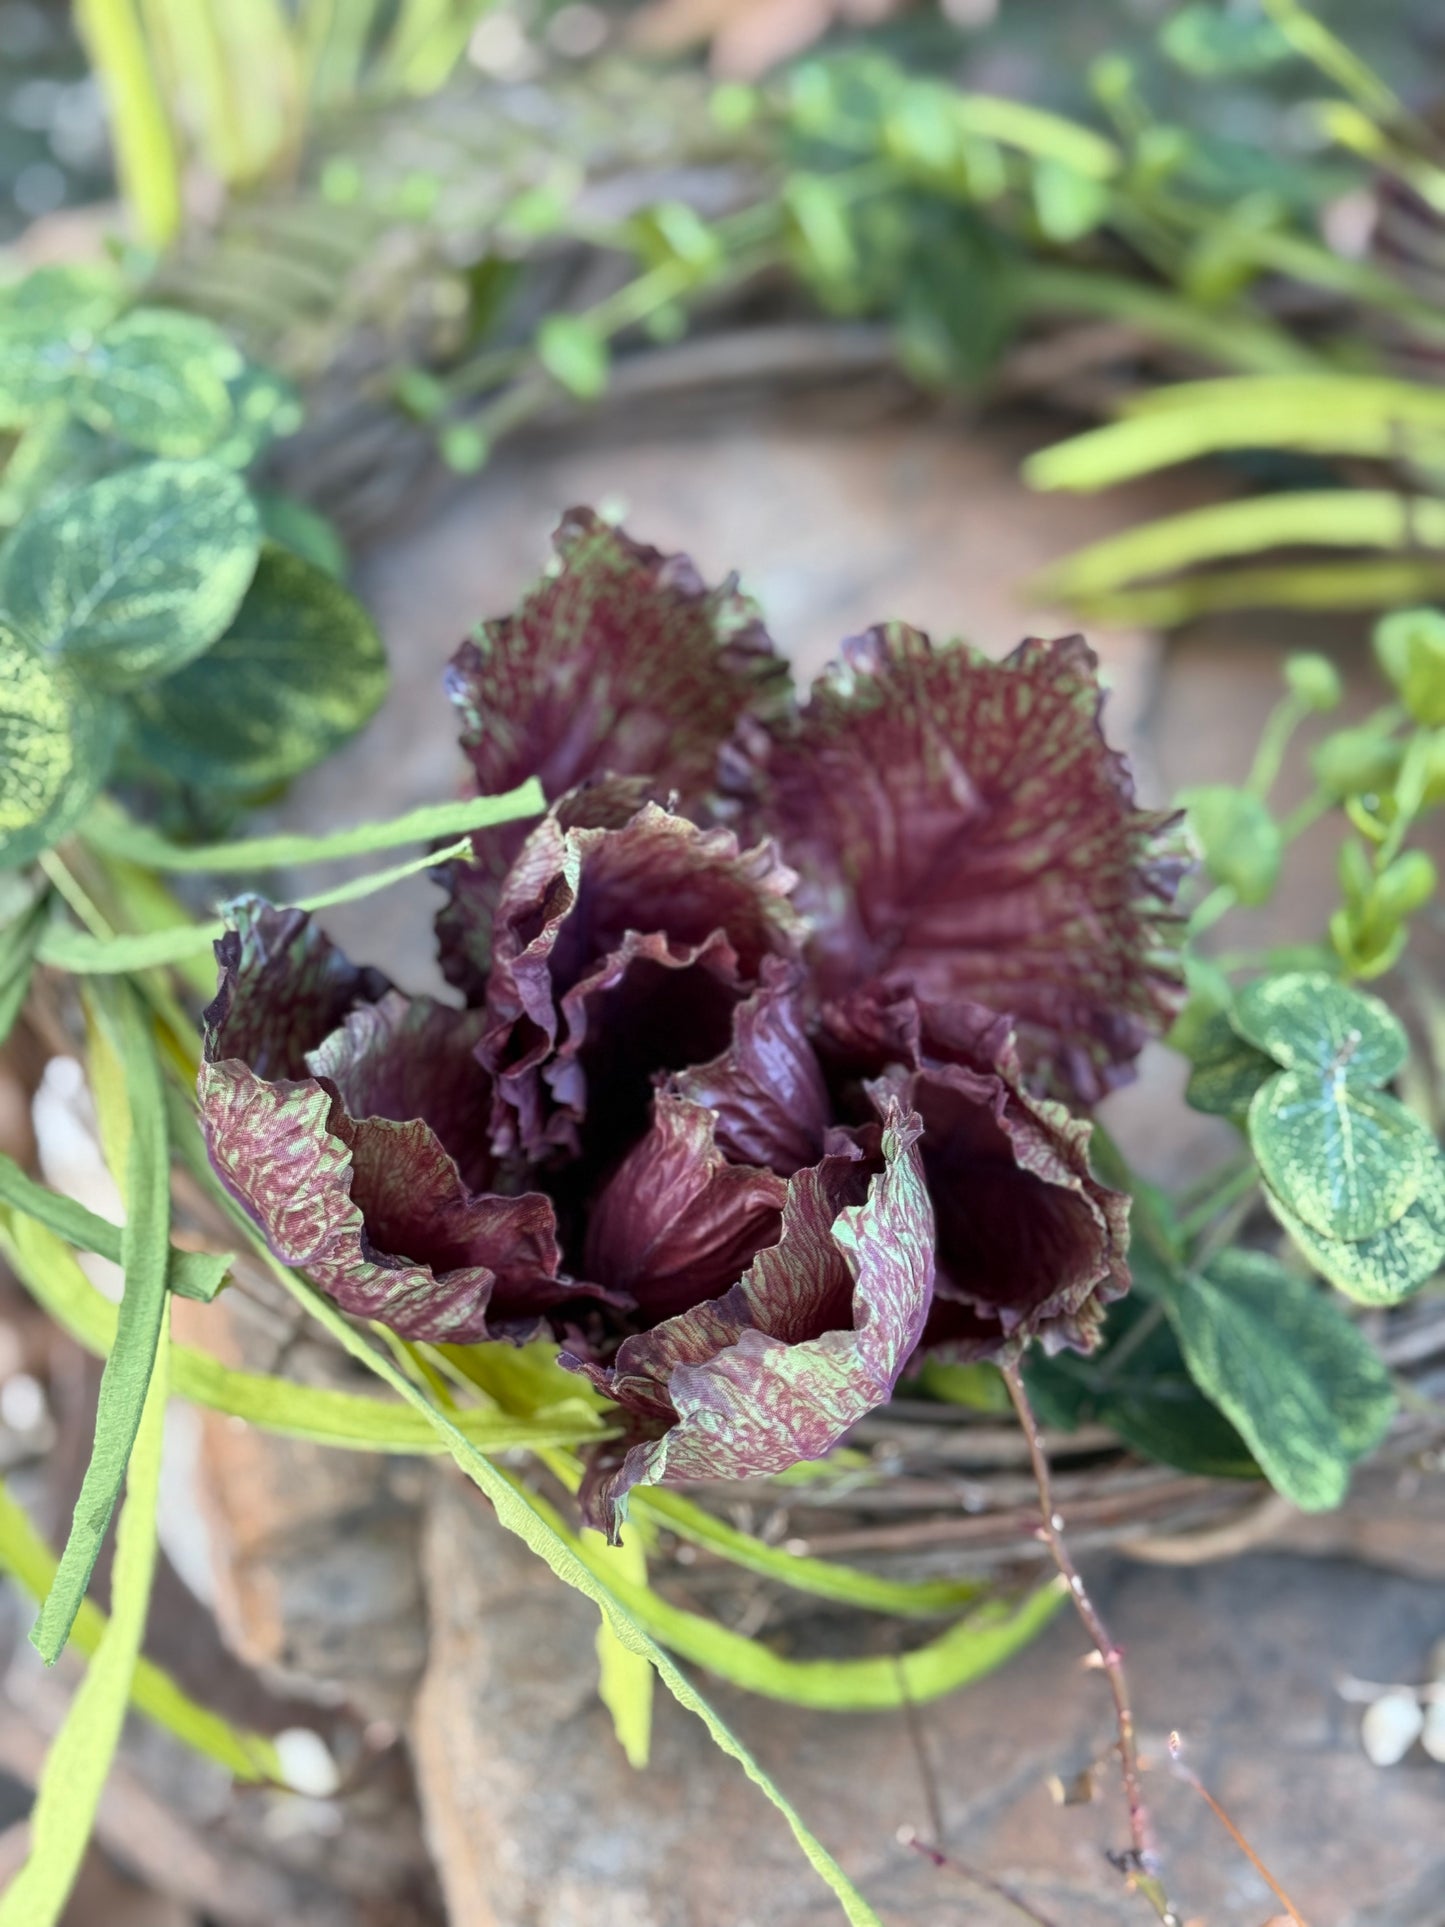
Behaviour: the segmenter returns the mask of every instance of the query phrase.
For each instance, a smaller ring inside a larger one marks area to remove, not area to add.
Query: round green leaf
[[[96,332],[112,321],[125,300],[125,285],[117,270],[100,262],[42,266],[0,291],[0,331],[13,324],[21,323],[47,329],[59,336]]]
[[[1368,1238],[1400,1218],[1422,1189],[1435,1155],[1434,1142],[1426,1128],[1393,1098],[1349,1083],[1341,1074],[1286,1070],[1260,1088],[1249,1107],[1249,1136],[1265,1181],[1290,1210],[1326,1236],[1354,1240]]]
[[[124,294],[117,277],[99,268],[53,267],[38,270],[0,292],[0,424],[14,427],[67,402],[81,355],[89,348],[97,331],[110,322]]]
[[[176,670],[205,650],[233,618],[255,568],[260,543],[256,511],[239,476],[216,465],[152,462],[68,492],[26,518],[0,555],[0,607],[35,647],[70,658],[104,689],[122,690]]]
[[[1287,1068],[1333,1075],[1337,1070],[1357,1086],[1381,1086],[1397,1075],[1408,1058],[1408,1040],[1402,1026],[1382,1000],[1347,986],[1324,972],[1290,972],[1256,980],[1238,992],[1231,1019],[1238,1034]]]
[[[254,497],[264,538],[269,542],[290,550],[338,581],[344,581],[349,566],[346,548],[334,525],[323,515],[295,497],[276,492],[257,490]]]
[[[310,563],[287,551],[267,546],[233,626],[207,654],[176,675],[137,694],[131,701],[138,749],[144,758],[185,784],[252,791],[284,782],[327,755],[371,717],[385,693],[387,674],[383,646],[364,608],[351,594]]]
[[[1445,724],[1445,614],[1429,608],[1398,610],[1379,621],[1374,633],[1374,646],[1381,666],[1398,689],[1411,716],[1418,722],[1430,726]]]
[[[585,401],[596,400],[605,390],[609,379],[610,359],[606,338],[581,317],[555,313],[543,321],[536,337],[537,354],[548,374],[577,398]]]
[[[1243,1119],[1259,1086],[1276,1071],[1274,1061],[1242,1039],[1235,1031],[1226,1012],[1217,1012],[1202,1021],[1191,1055],[1193,1068],[1186,1091],[1186,1102],[1195,1110],[1209,1114]]]
[[[47,662],[0,622],[0,865],[11,867],[28,862],[74,826],[108,775],[115,745],[117,718],[109,703],[89,692],[65,666]]]
[[[138,308],[105,331],[79,359],[71,399],[72,407],[91,425],[149,453],[188,458],[205,454],[233,424],[233,407],[228,382],[240,376],[244,364],[238,350],[218,328],[201,318],[168,310]]]
[[[1355,1241],[1326,1237],[1304,1221],[1266,1187],[1266,1198],[1274,1213],[1301,1252],[1321,1275],[1357,1302],[1371,1306],[1389,1306],[1401,1301],[1428,1281],[1445,1262],[1445,1161],[1438,1154],[1431,1162],[1419,1195],[1400,1218],[1371,1237]]]
[[[1388,1370],[1371,1345],[1329,1296],[1258,1251],[1225,1251],[1200,1272],[1181,1279],[1167,1306],[1193,1379],[1235,1425],[1275,1488],[1305,1511],[1323,1510],[1339,1504],[1347,1490],[1351,1465],[1377,1443],[1389,1426],[1396,1402]]]
[[[271,441],[294,434],[301,425],[305,413],[297,389],[283,376],[257,363],[246,362],[239,373],[227,383],[232,413],[231,424],[220,440],[207,451],[209,458],[237,469],[246,469]]]
[[[1180,800],[1188,809],[1190,825],[1197,836],[1207,869],[1215,881],[1232,887],[1243,905],[1256,905],[1268,900],[1277,882],[1283,847],[1281,833],[1264,803],[1248,792],[1226,785],[1212,785],[1185,791]]]

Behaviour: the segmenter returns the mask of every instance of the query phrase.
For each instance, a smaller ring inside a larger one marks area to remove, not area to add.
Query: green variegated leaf
[[[114,324],[77,357],[69,400],[74,410],[93,427],[151,454],[190,458],[205,454],[233,425],[233,404],[228,382],[242,373],[243,357],[220,330],[200,317],[159,309],[138,308]]]
[[[125,300],[125,286],[117,270],[103,262],[39,267],[22,279],[0,290],[0,335],[23,326],[49,330],[58,337],[98,331],[112,321]]]
[[[107,777],[114,753],[119,718],[104,698],[92,693],[63,665],[48,663],[28,648],[0,618],[0,867],[13,867],[29,861],[74,827]]]
[[[154,462],[70,491],[29,516],[0,553],[0,607],[35,648],[71,659],[102,689],[121,690],[179,668],[204,650],[234,617],[256,564],[259,542],[256,513],[243,484],[233,472],[209,463]]]
[[[1326,1510],[1340,1503],[1347,1490],[1351,1465],[1381,1440],[1396,1408],[1389,1372],[1372,1346],[1329,1298],[1261,1252],[1221,1252],[1201,1273],[1175,1277],[1164,1300],[1193,1378],[1233,1423],[1276,1489],[1304,1511]]]
[[[294,497],[271,491],[256,491],[255,498],[263,534],[267,540],[298,555],[336,580],[344,582],[347,572],[347,552],[340,536],[327,517]]]
[[[134,464],[134,453],[94,431],[65,411],[49,411],[25,429],[0,473],[0,527],[10,528],[60,490],[81,485]]]
[[[1433,1141],[1425,1127],[1391,1096],[1350,1083],[1343,1074],[1294,1069],[1280,1073],[1257,1091],[1248,1114],[1248,1134],[1266,1182],[1291,1210],[1326,1236],[1356,1240],[1370,1237],[1401,1217],[1422,1187],[1435,1154]]]
[[[1190,1378],[1175,1332],[1153,1304],[1134,1294],[1109,1308],[1101,1348],[1087,1356],[1066,1350],[1048,1358],[1036,1349],[1028,1355],[1024,1380],[1041,1422],[1070,1432],[1085,1423],[1102,1423],[1113,1429],[1134,1451],[1152,1460],[1209,1477],[1252,1478],[1260,1471],[1236,1429]]]
[[[1289,1070],[1342,1073],[1355,1085],[1379,1087],[1387,1083],[1405,1066],[1409,1043],[1402,1026],[1381,1000],[1352,988],[1323,972],[1292,972],[1255,981],[1240,991],[1233,1006],[1232,1024],[1241,1036]]]
[[[79,359],[100,329],[112,320],[124,294],[118,277],[105,269],[79,266],[42,268],[0,292],[0,426],[22,425],[45,411],[66,406]]]
[[[262,789],[290,779],[331,752],[371,717],[386,691],[385,653],[371,620],[356,598],[310,563],[282,549],[267,546],[232,627],[197,663],[132,697],[138,745],[145,759],[185,783],[246,791]]]
[[[1395,1304],[1425,1284],[1445,1262],[1445,1161],[1437,1154],[1431,1162],[1418,1196],[1398,1219],[1370,1237],[1353,1241],[1325,1236],[1301,1218],[1266,1186],[1265,1196],[1273,1212],[1303,1254],[1319,1273],[1356,1302],[1377,1307]]]
[[[1238,1036],[1226,1012],[1221,1011],[1208,1016],[1199,1026],[1191,1053],[1193,1066],[1185,1097],[1191,1107],[1203,1113],[1243,1119],[1259,1086],[1276,1071],[1275,1062]]]
[[[298,391],[284,376],[260,364],[248,362],[227,383],[232,413],[231,423],[219,441],[207,450],[209,458],[237,469],[247,468],[270,442],[296,433],[305,415]]]

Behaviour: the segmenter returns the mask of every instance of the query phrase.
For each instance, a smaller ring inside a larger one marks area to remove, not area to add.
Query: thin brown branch
[[[1004,1369],[1004,1377],[1027,1444],[1041,1508],[1040,1534],[1065,1582],[1077,1612],[1095,1646],[1115,1704],[1120,1762],[1132,1843],[1125,1869],[1136,1876],[1135,1884],[1166,1922],[1174,1918],[1157,1879],[1158,1862],[1141,1785],[1136,1732],[1122,1655],[1091,1598],[1064,1539],[1064,1520],[1057,1508],[1050,1469],[1038,1422],[1030,1403],[1017,1364]]]
[[[957,1859],[918,1837],[912,1828],[904,1827],[898,1833],[899,1842],[917,1852],[939,1870],[947,1871],[1002,1900],[1038,1927],[1057,1927],[1055,1923],[1015,1890],[992,1876]]]
[[[1170,1757],[1175,1773],[1199,1795],[1283,1907],[1293,1927],[1308,1927],[1303,1915],[1251,1846],[1224,1808],[1182,1758],[1182,1743],[1178,1732],[1171,1732],[1168,1743]]]

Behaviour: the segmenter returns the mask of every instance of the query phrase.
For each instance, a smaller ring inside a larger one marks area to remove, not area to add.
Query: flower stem
[[[1002,1370],[1024,1436],[1041,1505],[1041,1536],[1067,1586],[1077,1612],[1095,1646],[1113,1698],[1118,1730],[1118,1744],[1132,1847],[1125,1863],[1138,1889],[1152,1903],[1161,1920],[1177,1927],[1177,1917],[1170,1907],[1157,1876],[1158,1859],[1141,1785],[1136,1732],[1122,1655],[1091,1598],[1064,1539],[1064,1522],[1056,1507],[1051,1474],[1036,1415],[1030,1404],[1017,1363]]]

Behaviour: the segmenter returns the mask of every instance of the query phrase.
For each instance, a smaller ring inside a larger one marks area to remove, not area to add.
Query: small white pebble
[[[1368,1707],[1362,1719],[1361,1738],[1366,1756],[1378,1767],[1392,1766],[1402,1760],[1420,1736],[1425,1722],[1425,1715],[1415,1694],[1405,1688],[1384,1693]]]
[[[1426,1754],[1437,1763],[1445,1764],[1445,1699],[1436,1698],[1431,1702],[1426,1712],[1421,1737],[1421,1744]]]
[[[316,1798],[324,1798],[336,1792],[341,1780],[335,1762],[322,1737],[310,1728],[285,1729],[275,1737],[275,1746],[287,1784],[295,1791]]]
[[[0,1387],[0,1421],[9,1429],[20,1434],[30,1433],[38,1428],[46,1416],[46,1400],[44,1391],[38,1380],[30,1374],[22,1371],[13,1373]]]

